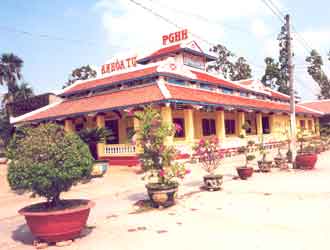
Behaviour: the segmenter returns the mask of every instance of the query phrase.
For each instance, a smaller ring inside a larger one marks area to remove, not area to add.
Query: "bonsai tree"
[[[266,147],[264,143],[263,136],[261,138],[261,143],[260,143],[258,148],[260,153],[262,157],[261,160],[258,161],[258,165],[259,169],[263,172],[269,172],[271,168],[272,162],[272,161],[267,160],[267,151]]]
[[[203,169],[211,175],[214,175],[214,171],[220,166],[220,163],[223,157],[220,147],[219,143],[219,139],[215,136],[214,136],[209,139],[204,139],[202,138],[194,147],[194,154],[193,158],[197,160],[201,165]]]
[[[138,154],[142,168],[146,173],[146,178],[151,178],[156,177],[158,182],[154,185],[167,186],[177,186],[178,184],[177,180],[184,177],[187,172],[184,165],[174,162],[178,151],[172,146],[168,146],[164,143],[167,137],[175,135],[175,126],[172,124],[166,124],[163,122],[159,111],[150,106],[146,106],[143,111],[136,112],[135,116],[139,121],[139,129],[135,131],[136,140],[142,148],[142,153]]]
[[[252,149],[255,144],[256,143],[252,140],[250,140],[248,141],[246,146],[243,146],[239,148],[239,152],[244,154],[245,156],[245,163],[244,167],[248,167],[249,162],[250,162],[255,159],[255,155],[251,153]]]
[[[208,190],[219,190],[222,183],[223,176],[214,174],[215,170],[220,166],[220,163],[223,157],[220,147],[219,140],[215,135],[209,139],[201,139],[194,147],[194,152],[193,159],[200,163],[202,167],[209,174],[206,176],[204,176],[204,180],[205,186]]]
[[[91,153],[94,159],[96,160],[98,156],[97,153],[97,143],[105,143],[107,139],[110,139],[112,135],[111,131],[105,128],[86,128],[79,131],[78,134],[83,141],[88,145]]]
[[[33,195],[38,195],[47,198],[46,208],[43,209],[51,208],[51,209],[64,207],[65,202],[60,200],[60,196],[62,192],[67,191],[75,184],[85,178],[88,178],[90,174],[93,160],[87,145],[76,135],[72,133],[65,133],[62,127],[55,124],[47,123],[49,124],[42,124],[36,127],[28,127],[20,129],[15,133],[9,144],[7,151],[7,156],[10,160],[7,177],[10,187],[14,190],[20,190],[31,191]]]

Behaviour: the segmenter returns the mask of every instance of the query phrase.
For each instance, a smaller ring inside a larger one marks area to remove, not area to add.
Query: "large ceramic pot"
[[[217,191],[221,189],[221,186],[223,182],[223,176],[221,175],[212,175],[212,174],[203,177],[204,183],[204,188],[209,191]]]
[[[85,226],[91,209],[95,204],[94,202],[86,200],[70,200],[73,201],[77,201],[82,204],[75,208],[68,208],[63,210],[57,211],[49,211],[45,212],[39,211],[35,211],[31,208],[41,204],[41,203],[22,208],[19,213],[25,217],[27,224],[31,232],[37,239],[48,242],[58,242],[62,241],[71,240],[78,237]]]
[[[106,172],[108,168],[109,162],[106,160],[95,160],[93,164],[92,170],[91,172],[91,176],[96,177],[102,177]]]
[[[296,164],[297,168],[308,170],[312,169],[314,168],[317,161],[317,154],[315,153],[301,153],[296,156]]]
[[[243,180],[245,180],[250,177],[251,177],[253,173],[253,169],[252,167],[244,166],[242,167],[237,167],[236,169],[240,178]]]
[[[261,172],[270,172],[271,170],[272,165],[272,161],[258,161],[258,166]]]
[[[156,208],[163,207],[169,207],[175,204],[178,188],[178,184],[166,185],[158,183],[150,183],[146,185],[147,190],[151,203],[152,206]]]

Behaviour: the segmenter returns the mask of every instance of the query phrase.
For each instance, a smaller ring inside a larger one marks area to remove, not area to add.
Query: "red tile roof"
[[[23,122],[41,120],[46,120],[50,118],[55,118],[73,115],[75,114],[93,112],[99,112],[119,107],[128,106],[158,101],[164,99],[164,97],[156,84],[147,86],[134,88],[88,97],[78,99],[68,100],[61,103],[48,109],[39,112],[27,117],[19,122]]]
[[[328,100],[323,100],[308,102],[303,102],[299,104],[301,105],[308,108],[316,110],[322,112],[326,114],[330,114],[330,99],[326,99]]]
[[[238,96],[235,96],[218,93],[208,91],[204,91],[199,89],[195,89],[184,87],[171,85],[167,84],[167,87],[173,99],[178,100],[185,100],[206,103],[210,103],[224,105],[232,106],[245,107],[255,108],[260,110],[264,109],[278,111],[289,112],[290,108],[289,109],[289,104],[273,102],[255,99],[251,99]],[[296,109],[298,113],[302,113],[318,115],[318,113],[313,112],[309,110],[299,106],[298,105]]]
[[[224,86],[225,87],[227,87],[237,89],[241,89],[241,87],[237,84],[231,82],[224,79],[221,79],[211,75],[207,73],[200,72],[200,71],[191,70],[191,72],[195,74],[197,78],[197,80],[211,83]]]
[[[156,70],[157,66],[153,66],[148,68],[140,69],[134,71],[118,74],[95,80],[91,80],[79,83],[66,90],[64,90],[63,94],[67,95],[68,94],[79,91],[91,89],[97,87],[105,86],[112,83],[142,77],[156,73]]]

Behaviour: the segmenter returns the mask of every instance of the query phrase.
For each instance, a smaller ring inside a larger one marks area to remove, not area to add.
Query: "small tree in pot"
[[[305,146],[305,143],[309,141],[308,140],[304,134],[303,131],[299,133],[298,134],[298,141],[300,144],[300,149],[298,150],[297,155],[295,161],[296,168],[305,169],[305,170],[309,170],[314,168],[317,161],[317,154],[315,153],[315,149],[313,146],[309,145]]]
[[[239,148],[239,153],[243,153],[245,157],[245,165],[240,167],[238,167],[236,168],[239,176],[241,179],[245,180],[253,175],[253,167],[249,166],[249,163],[253,160],[255,159],[255,155],[251,153],[253,146],[254,148],[255,142],[251,140],[247,142],[247,145]]]
[[[216,175],[214,172],[220,165],[221,160],[223,157],[220,147],[219,143],[219,139],[215,136],[211,137],[213,138],[207,139],[202,139],[195,145],[194,150],[194,154],[193,158],[200,163],[202,167],[209,175],[204,176],[204,186],[207,190],[211,191],[215,191],[220,190],[223,180],[223,176],[219,174]]]
[[[136,139],[142,148],[142,152],[139,156],[142,168],[146,173],[145,178],[147,178],[151,181],[146,185],[151,202],[154,207],[168,207],[175,204],[175,199],[178,188],[178,180],[183,178],[188,172],[183,164],[181,164],[174,162],[177,153],[174,147],[168,146],[164,143],[168,136],[174,136],[175,130],[174,124],[166,124],[163,122],[159,111],[149,106],[142,111],[136,112],[135,116],[139,121],[139,129],[135,133]]]
[[[68,191],[73,185],[82,180],[89,177],[92,165],[92,157],[86,144],[76,135],[72,133],[65,133],[62,127],[54,124],[42,124],[37,127],[31,128],[24,128],[16,132],[8,147],[7,155],[10,160],[8,171],[8,181],[12,190],[20,190],[31,191],[33,195],[38,195],[46,198],[47,202],[39,203],[21,209],[19,213],[25,216],[29,227],[32,233],[39,239],[50,242],[56,242],[71,239],[79,236],[80,232],[85,225],[89,214],[90,208],[95,204],[87,200],[64,200],[60,199],[60,194],[65,191]]]
[[[258,166],[261,172],[269,172],[271,171],[272,161],[267,159],[267,150],[262,137],[261,143],[259,145],[259,151],[262,157],[261,160],[258,161]]]

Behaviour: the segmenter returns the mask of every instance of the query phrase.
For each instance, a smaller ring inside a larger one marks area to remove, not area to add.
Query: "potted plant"
[[[259,146],[259,151],[262,157],[261,160],[258,161],[258,166],[261,172],[270,172],[271,170],[272,165],[272,161],[268,160],[267,159],[267,151],[263,141],[263,139]]]
[[[91,153],[94,159],[91,175],[91,176],[96,177],[100,177],[104,175],[108,169],[109,161],[107,160],[98,159],[97,148],[97,144],[99,143],[106,142],[107,139],[111,138],[111,133],[108,129],[102,128],[86,128],[79,131],[78,134],[83,141],[88,145]]]
[[[239,153],[243,153],[245,157],[245,165],[240,167],[238,167],[236,168],[239,176],[241,179],[245,180],[253,175],[253,167],[249,166],[249,162],[255,159],[255,155],[251,154],[252,148],[255,144],[255,142],[251,140],[247,142],[247,145],[239,148]]]
[[[94,206],[94,202],[88,200],[76,199],[65,200],[60,198],[61,193],[70,189],[73,185],[86,178],[88,178],[91,171],[93,159],[86,144],[75,133],[65,133],[62,127],[55,124],[42,124],[36,127],[28,127],[19,129],[15,134],[9,144],[7,151],[7,155],[10,160],[7,178],[11,189],[15,191],[31,191],[33,196],[37,195],[46,198],[46,202],[38,203],[23,208],[18,212],[24,216],[31,232],[37,239],[48,242],[56,242],[69,240],[77,237],[85,226],[89,215],[90,209]]]
[[[296,167],[301,169],[308,170],[312,169],[314,168],[317,161],[317,155],[315,152],[315,148],[312,146],[311,145],[305,146],[303,145],[307,142],[307,138],[303,135],[305,134],[298,134],[298,141],[300,144],[300,148],[297,153],[297,155],[295,161]]]
[[[146,106],[143,111],[136,112],[135,116],[139,121],[139,127],[135,132],[136,139],[142,149],[139,158],[142,168],[145,173],[144,179],[148,179],[149,182],[146,186],[151,203],[153,207],[168,207],[175,204],[175,199],[178,189],[178,180],[183,178],[188,172],[183,164],[174,161],[176,157],[177,153],[174,147],[166,145],[165,141],[169,136],[173,136],[175,132],[175,126],[163,122],[159,111],[150,106]]]
[[[275,166],[278,168],[283,169],[287,169],[288,167],[288,163],[287,165],[286,160],[281,151],[281,146],[283,146],[283,144],[278,148],[278,152],[277,154],[274,158]]]
[[[210,191],[215,191],[220,190],[223,180],[223,176],[219,174],[214,173],[216,169],[220,166],[220,162],[223,156],[220,150],[219,140],[215,135],[209,139],[202,139],[195,145],[193,159],[200,163],[202,168],[209,174],[203,177],[204,183],[204,188]]]

